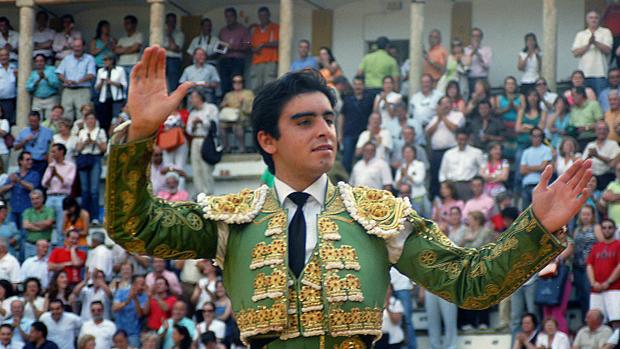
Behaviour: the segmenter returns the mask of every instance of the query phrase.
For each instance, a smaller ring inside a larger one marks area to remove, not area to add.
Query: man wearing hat
[[[386,191],[352,186],[345,183],[332,184],[325,175],[334,165],[337,142],[333,96],[318,76],[311,72],[290,73],[263,87],[253,104],[252,121],[259,150],[274,178],[274,188],[263,187],[222,196],[200,196],[197,203],[174,203],[152,198],[147,187],[148,165],[156,131],[162,122],[184,97],[191,84],[183,84],[171,95],[167,94],[165,84],[165,51],[156,46],[147,49],[133,71],[128,106],[133,121],[119,127],[112,138],[107,187],[106,213],[107,231],[118,244],[132,252],[168,259],[215,258],[223,269],[225,286],[231,301],[242,340],[252,348],[369,348],[381,335],[382,314],[392,266],[436,295],[467,309],[487,308],[508,296],[531,276],[555,258],[565,248],[558,237],[564,233],[562,228],[582,206],[589,195],[586,185],[591,176],[590,161],[579,160],[553,184],[548,185],[553,169],[546,168],[534,193],[533,202],[497,242],[477,250],[456,247],[432,222],[417,215],[406,199],[396,198]]]
[[[93,228],[94,232],[91,233],[91,250],[88,254],[86,265],[89,271],[94,271],[95,269],[103,271],[107,282],[111,281],[113,270],[113,253],[105,244],[105,234],[102,228]]]

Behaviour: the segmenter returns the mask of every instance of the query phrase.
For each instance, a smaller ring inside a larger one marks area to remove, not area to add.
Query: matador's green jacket
[[[343,184],[328,185],[324,207],[317,220],[318,242],[313,255],[298,280],[288,269],[287,238],[287,212],[281,207],[274,191],[265,187],[217,197],[200,197],[197,203],[172,203],[153,198],[148,187],[153,138],[124,144],[122,132],[114,136],[109,159],[106,198],[106,223],[110,237],[129,251],[169,259],[215,258],[223,268],[225,285],[230,297],[243,340],[250,343],[274,337],[268,348],[366,348],[360,337],[381,335],[382,310],[389,281],[389,270],[391,265],[433,293],[464,308],[476,309],[489,307],[509,295],[537,271],[551,261],[563,248],[561,242],[542,227],[530,209],[526,210],[497,242],[476,249],[458,248],[430,221],[419,217],[410,207],[408,202],[383,191]]]

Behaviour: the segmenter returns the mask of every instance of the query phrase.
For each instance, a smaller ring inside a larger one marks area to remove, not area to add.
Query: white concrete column
[[[557,42],[557,13],[556,0],[543,0],[543,43],[542,72],[542,76],[547,80],[548,86],[551,90],[556,90]]]
[[[409,82],[409,93],[411,96],[420,90],[420,82],[423,70],[423,36],[424,16],[425,0],[412,0],[410,7],[410,31],[409,54],[410,63]]]
[[[288,72],[291,64],[291,55],[293,35],[293,0],[280,0],[280,22],[278,52],[278,77]]]
[[[30,95],[26,89],[26,83],[32,69],[32,63],[33,45],[32,38],[34,27],[35,12],[34,7],[34,0],[17,0],[16,4],[19,9],[19,36],[18,59],[18,78],[17,95],[16,118],[16,123],[19,129],[23,128],[27,123],[27,117],[31,107],[31,100]]]
[[[154,45],[156,44],[161,46],[163,43],[163,32],[165,16],[165,7],[164,0],[146,0],[150,5],[150,21],[149,28],[150,32],[149,45]]]

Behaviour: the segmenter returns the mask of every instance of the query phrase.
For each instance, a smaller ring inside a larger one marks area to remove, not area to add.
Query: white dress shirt
[[[381,138],[381,144],[376,144],[376,157],[382,159],[388,160],[391,152],[393,148],[392,136],[387,129],[382,129],[379,134]],[[356,148],[363,148],[363,146],[371,140],[371,135],[369,130],[364,130],[360,135],[356,144]]]
[[[20,274],[20,265],[17,259],[13,256],[7,252],[4,256],[0,257],[0,279],[8,280],[12,283],[18,283],[23,280]]]
[[[41,31],[36,27],[32,36],[32,40],[33,44],[44,43],[49,41],[53,42],[56,32],[50,28],[45,28]],[[49,58],[53,57],[52,56],[52,49],[50,44],[50,49],[33,49],[33,57],[38,54],[42,54]]]
[[[74,338],[79,334],[82,324],[80,317],[75,314],[68,312],[64,312],[58,322],[53,319],[50,312],[46,312],[41,315],[39,320],[45,324],[48,330],[48,335],[47,339],[57,344],[59,349],[74,349]]]
[[[411,191],[410,198],[417,198],[426,195],[427,191],[425,185],[426,169],[424,163],[418,160],[414,160],[411,164],[407,165],[406,163],[403,163],[400,168],[396,170],[396,173],[394,183],[394,187],[397,187],[398,183],[402,178],[402,173],[401,169],[406,168],[406,176],[410,178],[408,178],[403,181],[411,186]]]
[[[430,137],[431,149],[436,150],[441,150],[453,147],[457,145],[455,132],[449,129],[444,122],[439,122],[434,133]],[[465,125],[465,118],[462,112],[454,111],[450,111],[446,118],[451,123],[457,125],[457,127],[461,127]],[[439,118],[435,115],[431,120],[426,127],[426,131],[433,126]]]
[[[100,324],[96,324],[93,320],[89,320],[84,323],[81,329],[79,337],[89,334],[95,336],[95,349],[106,349],[113,348],[113,336],[116,331],[116,326],[113,321],[107,320],[103,320]]]
[[[415,93],[411,99],[410,106],[410,113],[414,119],[420,122],[422,126],[426,126],[430,121],[432,117],[436,114],[436,110],[438,102],[443,95],[440,91],[434,90],[427,96],[420,92]]]
[[[579,59],[578,69],[583,71],[586,78],[593,77],[606,77],[608,68],[608,55],[604,54],[599,48],[594,45],[590,45],[587,50]],[[596,41],[605,45],[611,48],[613,44],[613,35],[609,29],[602,27],[598,27],[594,34]],[[586,28],[576,34],[571,50],[588,45],[590,39],[593,34],[590,30]]]
[[[303,211],[306,224],[306,236],[305,263],[307,263],[311,257],[318,240],[317,229],[317,217],[322,210],[324,205],[326,195],[328,179],[327,175],[324,174],[302,192],[310,195],[303,207]],[[274,186],[281,206],[289,213],[287,218],[289,225],[297,210],[297,206],[292,200],[288,198],[288,195],[296,191],[287,184],[283,182],[276,177],[274,180]]]
[[[468,181],[478,174],[479,169],[484,163],[484,157],[482,152],[480,149],[467,145],[463,151],[460,150],[458,146],[449,149],[443,156],[440,168],[439,177],[439,181],[442,182],[447,180],[454,181]]]
[[[177,29],[172,32],[172,37],[176,45],[177,45],[180,51],[176,52],[166,49],[166,53],[166,57],[175,58],[182,58],[182,47],[184,46],[185,36],[183,32]],[[169,45],[169,38],[166,30],[164,29],[162,46],[165,48]]]
[[[120,101],[125,99],[124,91],[127,87],[127,79],[125,70],[121,66],[116,66],[110,71],[110,75],[109,80],[116,83],[120,83],[122,85],[120,87],[110,83],[110,90],[112,97],[112,101]],[[95,86],[99,85],[103,79],[108,79],[108,70],[105,68],[100,68],[97,73],[96,81]],[[107,87],[108,83],[106,82],[101,85],[101,89],[99,93],[99,102],[104,103],[108,97],[107,94],[108,89]]]
[[[357,186],[362,185],[378,189],[383,189],[384,186],[391,185],[393,181],[390,168],[386,161],[377,157],[376,157],[367,162],[364,159],[360,160],[354,165],[349,181],[352,185]]]
[[[105,244],[99,245],[88,253],[88,258],[86,262],[86,265],[90,271],[95,269],[103,271],[105,275],[106,280],[110,281],[112,276],[113,260],[113,253]]]
[[[35,277],[40,280],[41,284],[43,288],[47,289],[51,273],[48,269],[48,256],[44,256],[43,258],[40,258],[35,255],[26,259],[23,263],[21,267],[21,274],[24,280],[30,277]]]
[[[590,149],[596,149],[599,155],[608,158],[612,159],[616,157],[620,152],[620,147],[617,142],[612,140],[606,139],[600,148],[595,140],[589,143],[588,143],[582,154],[582,159],[587,159],[590,157],[589,154]],[[597,176],[602,175],[611,171],[611,167],[596,157],[592,157],[592,173]]]

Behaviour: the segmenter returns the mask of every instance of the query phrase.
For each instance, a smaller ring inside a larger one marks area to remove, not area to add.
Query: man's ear
[[[270,134],[262,130],[257,133],[257,139],[258,143],[263,150],[267,153],[271,155],[275,154],[277,150],[276,139]]]

